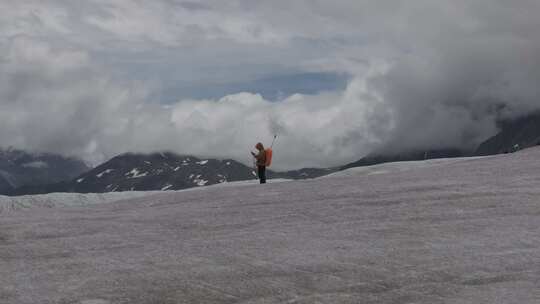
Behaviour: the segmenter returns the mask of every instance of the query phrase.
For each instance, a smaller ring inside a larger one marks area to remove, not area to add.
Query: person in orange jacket
[[[258,175],[260,182],[260,184],[265,184],[266,182],[266,154],[265,149],[262,143],[258,142],[255,147],[258,151],[258,153],[251,152],[256,161],[256,163],[258,171]]]

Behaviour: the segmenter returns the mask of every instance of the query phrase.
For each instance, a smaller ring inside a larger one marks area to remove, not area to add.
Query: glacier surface
[[[491,157],[388,164],[350,170],[319,179],[271,183],[266,185],[233,183],[190,190],[144,193],[118,193],[87,195],[55,194],[44,197],[24,198],[22,205],[2,203],[0,218],[0,303],[67,303],[90,304],[131,303],[486,303],[540,303],[540,148],[534,148],[516,153]]]

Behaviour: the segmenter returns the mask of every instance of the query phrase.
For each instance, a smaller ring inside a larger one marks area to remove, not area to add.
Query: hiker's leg
[[[258,166],[258,174],[260,181],[261,185],[262,184],[266,183],[265,168],[265,166]]]

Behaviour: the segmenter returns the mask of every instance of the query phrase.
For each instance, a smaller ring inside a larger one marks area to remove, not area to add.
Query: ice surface
[[[104,203],[65,207],[54,201],[55,208],[34,208],[4,212],[0,218],[0,303],[335,303],[416,303],[517,304],[540,303],[540,149],[535,148],[517,153],[477,159],[457,159],[423,163],[387,164],[367,169],[354,169],[325,178],[266,184],[222,184],[193,190],[152,193]],[[72,200],[62,196],[67,205],[75,205]]]
[[[51,208],[81,206],[108,203],[120,200],[146,196],[153,193],[160,193],[160,191],[153,191],[147,192],[141,191],[131,192],[95,193],[84,194],[76,193],[56,193],[37,195],[13,196],[4,196],[0,195],[0,216],[4,216],[8,213],[19,210],[28,210],[32,208]]]
[[[322,177],[320,178],[335,177],[347,177],[361,175],[368,175],[390,173],[400,172],[422,168],[431,168],[444,165],[449,166],[456,162],[469,161],[488,157],[490,156],[484,156],[480,157],[456,158],[449,158],[433,159],[421,161],[409,161],[386,163],[369,166],[358,167],[336,172]]]
[[[195,163],[201,165],[206,165],[208,162],[208,160],[203,160]]]

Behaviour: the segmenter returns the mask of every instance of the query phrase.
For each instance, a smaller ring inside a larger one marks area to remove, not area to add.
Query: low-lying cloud
[[[93,66],[86,55],[77,51],[56,50],[50,45],[23,37],[17,37],[11,43],[1,66],[4,86],[0,91],[0,98],[10,101],[0,104],[3,127],[0,131],[0,139],[6,145],[33,150],[48,151],[81,156],[95,163],[125,151],[146,152],[162,150],[171,150],[181,153],[217,157],[230,157],[249,163],[249,152],[258,140],[268,144],[275,135],[279,135],[275,145],[277,168],[294,168],[307,166],[338,165],[345,159],[352,159],[378,145],[391,129],[391,124],[378,125],[378,120],[389,122],[392,120],[383,101],[370,93],[366,79],[352,79],[345,91],[306,95],[296,94],[277,102],[267,100],[255,93],[238,93],[215,100],[183,100],[166,105],[146,101],[149,92],[137,87],[137,83],[125,83],[101,72],[103,67]],[[381,73],[375,69],[372,73]]]

